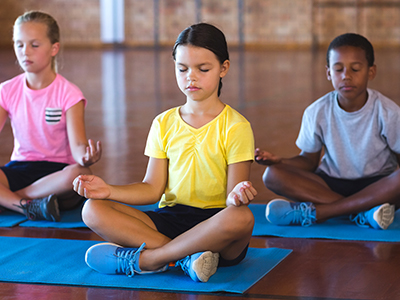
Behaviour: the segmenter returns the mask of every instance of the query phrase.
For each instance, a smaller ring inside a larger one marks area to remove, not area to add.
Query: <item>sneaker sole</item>
[[[271,201],[267,203],[265,212],[265,216],[269,223],[270,222],[272,224],[274,223],[269,219],[270,211],[270,204],[274,202],[283,200],[285,199],[274,199],[272,200]]]
[[[198,278],[201,282],[207,282],[209,279],[217,270],[219,259],[219,254],[217,253],[213,253],[210,251],[206,251],[200,256],[195,260],[192,267],[196,274]]]
[[[60,215],[58,201],[57,197],[54,195],[52,195],[50,200],[49,201],[49,202],[53,202],[54,206],[50,213],[51,214],[51,218],[53,221],[54,222],[59,222],[60,220]]]
[[[379,209],[374,212],[374,217],[373,215],[374,220],[378,223],[379,227],[384,230],[388,228],[392,223],[394,219],[395,209],[394,205],[391,205],[387,203],[384,203]]]

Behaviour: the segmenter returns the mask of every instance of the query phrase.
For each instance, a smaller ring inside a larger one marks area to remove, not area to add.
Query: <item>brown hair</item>
[[[46,13],[39,11],[28,11],[22,15],[17,18],[14,24],[14,27],[22,24],[28,22],[36,22],[45,24],[47,27],[47,36],[52,44],[59,43],[60,39],[60,32],[59,27],[55,19],[50,15]],[[57,64],[56,57],[53,57],[52,62],[52,69],[57,72]]]

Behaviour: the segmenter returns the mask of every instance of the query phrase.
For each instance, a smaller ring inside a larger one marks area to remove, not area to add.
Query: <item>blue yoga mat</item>
[[[273,225],[267,221],[265,214],[266,204],[251,204],[250,207],[255,217],[255,225],[253,231],[253,236],[272,236],[296,238],[320,238],[346,240],[394,242],[400,242],[400,210],[396,211],[394,222],[385,230],[378,230],[371,228],[363,228],[350,221],[348,217],[343,217],[333,218],[323,223],[314,224],[308,227],[296,226],[279,226]]]
[[[180,268],[172,268],[163,273],[147,275],[136,275],[132,278],[122,275],[106,275],[98,273],[87,266],[84,260],[85,251],[98,241],[92,241],[5,237],[0,237],[0,282],[33,283],[82,286],[161,290],[165,291],[204,292],[220,292],[243,293],[263,277],[288,255],[293,250],[274,248],[249,248],[247,256],[238,266],[219,268],[206,284],[192,281]]]
[[[11,211],[7,210],[3,210],[5,211],[0,212],[0,227],[12,227],[17,225],[26,220],[26,218],[24,215]]]
[[[41,221],[33,221],[27,220],[18,226],[25,227],[50,228],[87,228],[86,224],[82,220],[81,214],[82,206],[76,209],[68,211],[64,211],[60,213],[61,218],[61,222]],[[142,211],[153,210],[158,207],[158,204],[152,204],[154,205],[133,206]]]

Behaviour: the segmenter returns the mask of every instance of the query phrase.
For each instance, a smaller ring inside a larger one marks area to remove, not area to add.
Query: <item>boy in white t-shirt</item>
[[[327,52],[327,77],[332,83],[335,90],[317,100],[305,110],[299,135],[296,144],[301,150],[300,155],[287,159],[278,157],[256,148],[256,162],[268,166],[263,176],[264,183],[270,190],[295,202],[279,199],[273,200],[267,204],[266,215],[270,222],[277,225],[289,225],[296,224],[305,226],[337,216],[346,215],[359,226],[385,229],[393,222],[395,205],[400,202],[400,172],[397,168],[400,160],[400,109],[398,105],[378,92],[367,88],[368,82],[376,76],[373,48],[369,41],[361,35],[349,33],[337,37],[331,43]]]

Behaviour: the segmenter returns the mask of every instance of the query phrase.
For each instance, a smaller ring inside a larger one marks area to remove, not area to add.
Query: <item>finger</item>
[[[82,195],[81,186],[81,182],[79,179],[74,186],[74,188],[75,192],[76,192],[80,195]]]
[[[254,199],[254,195],[251,193],[250,189],[245,189],[244,192],[246,199],[249,201]]]
[[[244,188],[242,188],[239,190],[240,194],[240,201],[241,203],[246,205],[249,201],[247,196],[246,193],[246,189]]]
[[[100,141],[97,141],[96,145],[97,151],[98,152],[101,154],[102,152],[102,145]]]
[[[89,194],[86,188],[83,189],[83,194],[82,195],[86,198],[90,198],[89,195]]]

